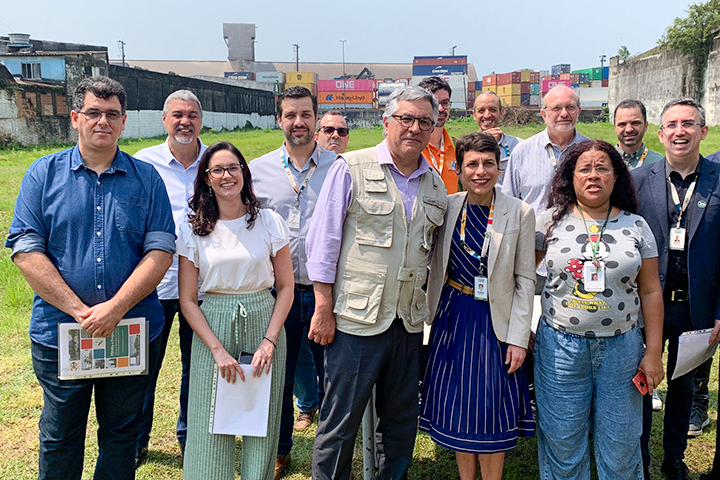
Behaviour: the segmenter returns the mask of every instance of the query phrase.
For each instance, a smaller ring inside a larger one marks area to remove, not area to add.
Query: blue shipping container
[[[539,95],[540,93],[540,84],[538,83],[534,83],[530,84],[530,94],[533,95]]]
[[[463,75],[467,74],[467,65],[437,65],[433,66],[419,65],[414,65],[412,72],[412,76],[432,76],[455,75]]]
[[[241,80],[254,80],[255,76],[255,72],[224,72],[225,78],[231,78]]]
[[[609,77],[609,68],[608,66],[604,66],[602,70],[602,79],[608,79]]]
[[[554,75],[558,75],[564,73],[570,73],[571,69],[571,65],[569,64],[559,64],[557,65],[553,65],[551,68],[551,74]]]

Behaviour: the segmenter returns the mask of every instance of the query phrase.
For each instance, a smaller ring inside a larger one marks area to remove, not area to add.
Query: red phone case
[[[640,371],[633,377],[632,381],[635,385],[639,392],[643,395],[648,394],[648,389],[646,377],[644,371]]]

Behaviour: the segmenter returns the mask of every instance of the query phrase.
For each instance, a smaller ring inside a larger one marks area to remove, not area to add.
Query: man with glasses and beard
[[[190,210],[188,202],[194,190],[193,185],[197,176],[199,161],[207,148],[198,137],[202,128],[202,109],[199,99],[189,90],[179,90],[172,93],[166,98],[163,108],[163,123],[168,135],[166,141],[161,144],[143,149],[135,154],[136,158],[153,165],[162,178],[170,200],[176,229],[178,232],[181,224],[187,222]],[[180,409],[176,427],[176,436],[182,453],[184,454],[187,431],[187,414],[190,368],[190,360],[193,332],[180,308],[178,290],[178,259],[174,256],[173,263],[158,286],[158,295],[164,311],[164,326],[161,339],[161,347],[159,359],[155,368],[151,373],[151,378],[144,404],[142,420],[136,455],[136,467],[140,466],[147,457],[149,440],[152,427],[156,384],[166,349],[174,317],[178,314],[179,328],[179,342],[181,354],[182,370],[180,394]]]
[[[440,175],[447,189],[448,194],[456,193],[459,189],[459,179],[455,172],[455,150],[452,138],[443,125],[449,120],[452,90],[448,83],[439,77],[433,76],[424,79],[418,86],[427,90],[434,95],[438,103],[438,117],[431,134],[430,141],[422,154]]]
[[[294,270],[295,292],[293,305],[284,324],[287,338],[287,351],[286,372],[279,443],[275,469],[275,479],[279,479],[291,459],[292,437],[294,418],[293,399],[294,377],[303,331],[309,328],[315,305],[313,287],[307,272],[305,246],[309,223],[314,211],[319,192],[329,169],[337,157],[336,153],[320,147],[314,139],[314,132],[317,119],[317,98],[305,87],[292,87],[285,90],[278,96],[277,105],[278,112],[277,120],[286,140],[280,148],[250,162],[249,167],[252,174],[254,192],[262,207],[273,209],[285,219],[290,233],[290,249]],[[311,342],[315,365],[321,367],[323,363],[323,347],[317,343]]]
[[[349,138],[349,129],[345,118],[340,110],[330,110],[321,117],[318,129],[315,135],[315,139],[322,148],[340,154],[344,153],[347,149]]]

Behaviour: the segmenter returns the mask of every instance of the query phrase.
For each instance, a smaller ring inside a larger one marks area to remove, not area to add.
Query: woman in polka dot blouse
[[[538,418],[537,429],[540,468],[542,478],[589,478],[589,433],[592,428],[598,479],[633,479],[644,478],[639,439],[642,432],[642,396],[632,379],[637,375],[644,376],[644,385],[649,393],[663,378],[661,355],[663,310],[661,286],[659,282],[657,252],[652,232],[644,219],[636,214],[637,202],[629,172],[617,151],[607,142],[591,140],[570,146],[552,181],[547,210],[540,215],[537,222],[536,245],[538,263],[544,258],[548,273],[541,299],[542,315],[535,342],[535,378]],[[647,348],[642,345],[641,318],[644,322]]]

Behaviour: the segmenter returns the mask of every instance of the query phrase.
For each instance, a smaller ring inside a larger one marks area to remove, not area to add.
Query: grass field
[[[32,372],[28,332],[32,292],[10,259],[8,251],[4,248],[0,255],[0,426],[0,479],[25,480],[37,477],[37,424],[42,406],[42,392]],[[154,426],[148,462],[137,471],[137,479],[182,479],[180,453],[174,434],[180,376],[180,363],[176,328],[173,333],[158,384]],[[0,150],[0,230],[6,233],[12,217],[13,207],[23,174],[32,161],[46,154],[59,150],[58,145],[34,148]],[[426,435],[420,434],[416,442],[415,459],[410,471],[410,479],[457,479],[453,453],[436,446]],[[222,139],[233,142],[249,160],[278,147],[283,139],[281,131],[255,130],[203,134],[202,138],[206,145]],[[521,440],[517,449],[508,454],[505,473],[507,479],[538,479],[535,439]],[[702,436],[689,441],[686,460],[694,478],[709,469],[714,449],[716,424],[714,420]],[[285,478],[292,480],[309,479],[312,445],[315,429],[295,435],[292,463]],[[658,479],[662,450],[662,412],[655,414],[651,444],[653,452],[653,473]],[[97,452],[96,423],[93,419],[88,426],[84,478],[91,479]],[[349,149],[356,149],[374,145],[382,138],[382,129],[377,128],[352,131]],[[614,144],[616,140],[612,124],[579,124],[578,130],[587,136],[606,140]],[[121,141],[121,148],[131,154],[142,148],[162,142],[162,138]],[[457,136],[474,131],[478,127],[470,120],[455,120],[448,125],[451,135]],[[720,150],[720,128],[713,127],[701,150],[705,155]],[[542,130],[542,125],[531,125],[526,127],[505,129],[508,133],[525,138]],[[716,419],[717,391],[717,368],[713,368],[711,382],[711,418]],[[663,152],[656,135],[657,127],[652,125],[646,137],[649,148]],[[356,479],[362,479],[362,455],[357,443],[353,472]],[[666,385],[664,381],[659,390],[664,397]]]

